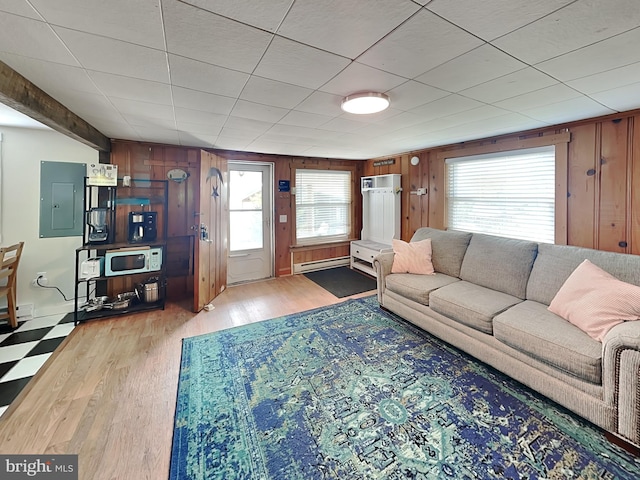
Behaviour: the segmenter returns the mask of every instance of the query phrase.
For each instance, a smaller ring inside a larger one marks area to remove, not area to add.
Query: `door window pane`
[[[229,199],[230,237],[229,241],[230,251],[257,249],[263,248],[263,214],[262,210],[263,184],[262,172],[235,170],[230,170],[229,175]]]
[[[261,249],[263,246],[263,232],[262,211],[232,211],[230,214],[230,250],[233,251],[255,249]]]

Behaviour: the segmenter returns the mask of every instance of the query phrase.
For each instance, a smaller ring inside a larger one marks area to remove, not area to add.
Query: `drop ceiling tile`
[[[88,121],[89,116],[99,118],[104,114],[104,119],[110,119],[113,121],[117,121],[121,120],[112,103],[103,95],[99,93],[76,92],[67,90],[56,95],[56,99],[70,110],[82,118]]]
[[[288,109],[292,109],[313,92],[310,89],[294,85],[259,77],[252,76],[247,83],[240,96],[241,99],[265,105],[270,105]]]
[[[226,136],[220,135],[216,140],[214,146],[216,148],[229,150],[234,151],[239,151],[250,152],[248,146],[252,140],[246,140],[241,138],[230,136]]]
[[[551,124],[558,124],[577,120],[585,118],[593,117],[615,113],[614,110],[610,109],[587,97],[579,97],[573,99],[522,111],[520,113],[537,120]]]
[[[506,2],[502,0],[483,0],[480,6],[476,0],[435,0],[427,4],[426,8],[436,13],[444,18],[487,41],[494,39],[533,22],[576,0],[510,0]]]
[[[261,153],[269,153],[275,151],[281,151],[285,155],[297,156],[302,155],[310,147],[307,145],[297,145],[284,142],[266,140],[259,138],[248,145],[248,150]]]
[[[232,128],[228,126],[224,126],[222,130],[218,137],[218,142],[215,144],[218,145],[221,140],[234,140],[242,143],[246,145],[260,136],[260,133],[246,129],[242,129]]]
[[[178,131],[181,133],[181,139],[188,133],[192,134],[205,135],[211,138],[216,138],[220,133],[222,129],[222,124],[217,125],[213,124],[201,123],[195,123],[187,121],[182,121],[178,119],[176,122]]]
[[[4,12],[13,14],[34,19],[41,20],[41,18],[28,2],[26,2],[23,0],[0,0],[0,12]]]
[[[175,109],[175,117],[177,122],[184,123],[201,124],[207,126],[217,126],[222,127],[225,123],[228,117],[225,115],[218,114],[196,110],[177,107]]]
[[[320,126],[326,123],[334,117],[298,111],[296,110],[292,110],[280,120],[278,123],[286,125],[291,125],[315,128]]]
[[[419,114],[410,112],[402,112],[397,115],[390,118],[375,122],[374,124],[386,127],[388,132],[391,132],[406,128],[420,123],[424,121],[423,116]],[[366,126],[362,129],[366,131]]]
[[[138,132],[140,132],[139,127],[143,127],[150,130],[150,129],[167,130],[176,131],[176,125],[175,120],[166,118],[154,117],[146,115],[140,112],[139,113],[123,114],[124,120]]]
[[[73,66],[79,66],[79,64],[49,26],[43,22],[11,14],[1,14],[0,19],[0,59],[3,59],[2,52],[6,52],[11,54]]]
[[[328,140],[336,136],[336,132],[325,130],[314,129],[305,127],[276,124],[269,131],[270,134],[281,135],[292,137],[299,137],[317,140]]]
[[[472,128],[476,127],[478,130],[485,129],[491,133],[491,135],[499,135],[516,131],[524,131],[544,127],[549,125],[548,123],[532,119],[523,115],[515,113],[511,113],[504,115],[486,119],[480,122],[476,122],[470,127]]]
[[[28,79],[37,86],[55,98],[59,93],[72,91],[96,94],[100,93],[85,71],[78,66],[73,66],[45,61],[22,56],[5,53],[0,55],[3,61],[13,69]]]
[[[181,2],[164,2],[163,14],[167,43],[167,48],[170,53],[243,72],[250,73],[254,70],[272,38],[273,34],[248,26]]]
[[[254,72],[255,75],[304,87],[316,89],[335,76],[350,63],[349,59],[311,47],[277,36],[270,45]]]
[[[486,103],[492,103],[512,97],[544,88],[559,82],[534,68],[529,67],[462,91],[459,94]]]
[[[408,78],[413,78],[481,45],[483,42],[462,29],[425,10],[422,10],[375,45],[357,59],[361,63]]]
[[[640,50],[637,46],[640,42],[640,27],[635,29],[550,60],[537,64],[537,68],[564,82],[587,76],[639,62],[640,58]]]
[[[50,24],[116,39],[158,49],[164,49],[164,41],[160,5],[157,0],[138,0],[134,2],[127,0],[68,0],[30,0],[30,2],[46,20]]]
[[[126,98],[110,97],[110,101],[121,114],[140,114],[149,117],[155,117],[174,120],[174,108],[170,105],[152,103]]]
[[[178,133],[176,130],[159,128],[157,127],[134,126],[134,130],[143,138],[148,142],[161,143],[175,145],[179,145],[180,138]]]
[[[230,135],[229,130],[239,132],[247,132],[246,137],[250,137],[252,134],[254,139],[259,135],[267,131],[272,127],[272,123],[238,117],[228,117],[227,121],[224,126],[223,131],[220,135]],[[242,136],[245,136],[243,133]]]
[[[173,97],[173,101],[175,106],[189,109],[205,111],[225,115],[230,113],[236,100],[231,97],[227,97],[175,86],[172,87]]]
[[[406,79],[356,62],[353,62],[332,79],[323,85],[319,90],[329,93],[342,96],[347,96],[355,93],[368,91],[384,93],[406,82]]]
[[[240,117],[275,123],[284,117],[290,110],[288,109],[249,102],[245,100],[238,100],[231,113],[232,116]]]
[[[139,141],[143,140],[133,127],[128,124],[121,119],[119,122],[106,121],[101,119],[99,124],[87,120],[104,135],[110,138]]]
[[[612,89],[603,91],[590,95],[594,100],[613,110],[622,111],[638,108],[640,108],[640,82],[635,83]],[[635,78],[638,79],[637,75]]]
[[[193,132],[178,131],[179,141],[180,139],[180,145],[192,147],[210,148],[214,147],[218,137],[217,135],[210,135]]]
[[[526,110],[567,100],[582,96],[579,92],[563,84],[558,84],[501,101],[494,104],[499,107],[516,112]]]
[[[352,149],[347,149],[343,147],[334,147],[330,145],[322,146],[313,146],[306,150],[304,154],[306,156],[314,157],[335,158],[343,159],[362,160],[368,158],[360,150]]]
[[[349,118],[341,117],[337,117],[324,124],[319,128],[326,130],[337,132],[354,132],[362,128],[366,124],[361,121],[353,120]]]
[[[387,92],[390,98],[392,108],[404,111],[409,110],[423,104],[448,96],[450,92],[414,81],[407,81],[407,82]]]
[[[342,114],[341,106],[342,96],[338,96],[319,91],[315,91],[296,106],[295,109],[300,111],[333,117],[338,116]]]
[[[419,10],[419,6],[409,0],[379,0],[372,9],[371,0],[327,0],[320,2],[313,0],[296,0],[278,30],[278,34],[309,45],[354,59]],[[330,24],[330,34],[327,28]]]
[[[421,117],[423,121],[434,119],[473,109],[482,106],[482,103],[469,98],[454,94],[448,96],[427,104],[423,105],[411,110],[411,113],[415,114]]]
[[[240,94],[245,84],[249,78],[248,74],[220,67],[174,55],[169,55],[169,63],[171,71],[171,76],[172,84],[177,86],[208,93],[229,97],[235,97]]]
[[[535,64],[581,48],[595,43],[637,27],[640,22],[640,11],[637,0],[620,0],[615,2],[615,8],[611,8],[611,0],[582,0],[573,3],[541,19],[503,37],[493,42],[496,46],[530,64]]]
[[[457,92],[527,67],[527,65],[506,54],[489,44],[485,44],[429,71],[414,80],[452,92]]]
[[[166,55],[163,51],[157,50],[112,39],[59,27],[54,27],[56,32],[65,44],[85,69],[166,83],[169,83],[169,79]]]
[[[605,90],[614,89],[635,83],[636,79],[640,79],[640,61],[632,64],[577,79],[567,82],[568,85],[583,93],[588,94],[596,93]]]
[[[184,2],[242,23],[255,26],[269,31],[274,32],[280,24],[284,18],[291,5],[292,0],[269,0],[269,2],[257,2],[254,0],[183,0]]]
[[[168,84],[139,79],[100,72],[88,71],[89,75],[99,90],[107,96],[114,97],[124,98],[146,102],[168,105],[172,104],[171,88]]]

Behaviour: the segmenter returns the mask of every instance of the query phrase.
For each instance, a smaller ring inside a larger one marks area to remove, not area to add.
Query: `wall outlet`
[[[44,286],[48,284],[48,279],[46,275],[46,272],[37,272],[36,276],[32,281],[32,285],[37,287],[38,286]],[[39,278],[39,283],[38,281]]]

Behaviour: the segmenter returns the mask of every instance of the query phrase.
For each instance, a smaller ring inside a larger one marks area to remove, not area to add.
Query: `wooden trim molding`
[[[0,61],[0,102],[28,116],[53,129],[97,150],[107,152],[111,151],[111,143],[109,138],[104,135],[91,125],[14,70],[6,64]]]
[[[438,151],[437,156],[438,160],[443,161],[448,158],[476,155],[522,149],[539,147],[569,143],[571,136],[568,130],[562,133],[519,139],[515,140],[511,139],[490,144],[475,146],[461,146],[457,148],[448,150]]]

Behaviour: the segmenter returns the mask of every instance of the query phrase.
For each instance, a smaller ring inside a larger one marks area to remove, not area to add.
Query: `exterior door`
[[[194,226],[198,232],[195,248],[194,277],[194,301],[193,308],[196,313],[201,310],[226,288],[228,244],[227,238],[228,226],[228,179],[227,160],[205,151],[201,151],[199,190],[199,211],[193,213],[196,221]]]
[[[272,164],[244,163],[229,161],[229,252],[227,274],[227,282],[231,284],[273,277],[273,255],[272,240],[273,236],[272,205]]]

